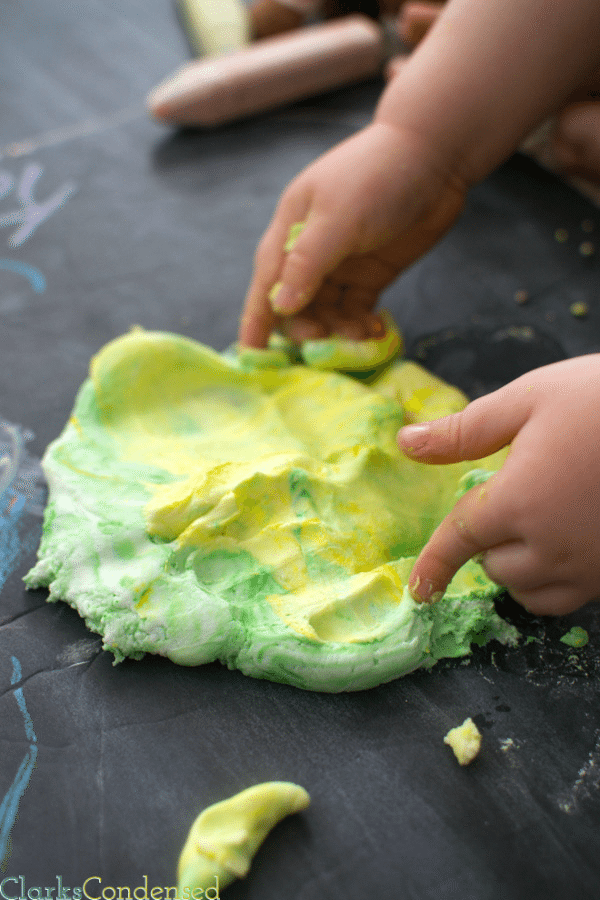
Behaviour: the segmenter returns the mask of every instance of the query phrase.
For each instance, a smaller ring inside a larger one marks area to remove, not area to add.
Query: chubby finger
[[[518,540],[492,548],[484,553],[481,563],[487,575],[493,581],[504,586],[513,598],[534,615],[565,615],[577,609],[594,598],[592,593],[588,591],[589,585],[575,583],[568,570],[563,570],[561,579],[560,573],[554,570],[554,580],[548,580],[554,569],[551,562],[524,541]]]
[[[281,320],[279,327],[281,333],[294,343],[300,344],[308,340],[316,340],[325,338],[328,333],[326,328],[318,319],[314,319],[307,315],[301,313],[297,316],[287,317]]]
[[[388,62],[384,70],[384,78],[388,81],[397,76],[405,66],[406,62],[406,57],[402,55],[398,55],[391,58]]]
[[[238,340],[241,345],[261,349],[267,346],[269,337],[277,322],[277,317],[268,299],[268,293],[275,277],[281,265],[282,258],[281,247],[277,253],[271,251],[269,245],[265,242],[262,253],[257,250],[255,269],[246,296],[238,330]],[[263,241],[267,239],[266,234]]]
[[[398,432],[398,444],[403,453],[412,458],[426,463],[446,463],[480,459],[508,445],[527,421],[531,413],[534,400],[525,383],[519,380],[503,388],[475,400],[460,412],[427,422],[406,426]]]
[[[404,4],[397,20],[397,30],[404,41],[411,46],[415,46],[423,39],[442,11],[444,4],[437,2],[409,2]]]
[[[473,557],[486,552],[492,547],[519,540],[503,502],[502,479],[499,472],[482,485],[477,485],[464,494],[434,532],[416,560],[409,579],[409,591],[417,602],[434,602],[442,597],[448,585],[461,566]]]
[[[258,289],[255,293],[249,293],[240,321],[238,333],[238,341],[240,345],[258,349],[262,349],[267,346],[270,335],[274,329],[278,320],[266,298]]]
[[[511,596],[530,613],[537,616],[559,616],[566,615],[580,608],[594,598],[585,594],[574,585],[566,582],[554,582],[539,585],[529,590],[508,589]]]
[[[302,231],[289,251],[284,258],[279,277],[280,284],[276,293],[271,295],[271,304],[275,312],[280,315],[293,315],[306,307],[311,301],[326,277],[352,249],[350,229],[348,225],[334,223],[325,217],[316,214],[309,217]]]
[[[285,257],[285,246],[292,225],[305,217],[308,198],[300,192],[284,196],[258,246],[255,256],[253,273],[245,299],[238,332],[238,342],[244,346],[259,348],[266,347],[270,335],[279,320],[269,299],[269,295],[274,285],[279,281]]]
[[[555,160],[559,170],[586,177],[597,183],[600,181],[600,140],[598,134],[600,123],[600,105],[597,100],[587,102],[580,102],[569,105],[560,114],[552,141],[552,146]]]
[[[480,560],[483,569],[491,580],[506,587],[508,590],[525,591],[531,590],[547,581],[549,568],[547,559],[542,559],[532,546],[523,540],[516,540],[493,547],[484,552]]]
[[[297,315],[281,319],[278,326],[280,331],[293,341],[299,343],[308,340],[322,339],[333,335],[356,341],[381,337],[385,334],[385,327],[380,316],[373,313],[365,313],[358,309],[347,315],[342,314],[322,307],[314,310],[314,317],[310,316],[311,306]]]

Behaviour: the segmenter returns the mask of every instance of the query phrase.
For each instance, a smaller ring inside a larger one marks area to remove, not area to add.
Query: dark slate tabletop
[[[600,897],[600,615],[592,606],[560,621],[531,618],[505,597],[500,608],[531,640],[511,649],[490,645],[464,662],[451,662],[364,693],[328,696],[250,679],[217,664],[189,670],[152,657],[117,665],[71,609],[23,588],[22,577],[34,561],[44,497],[38,464],[45,446],[63,428],[92,353],[133,324],[181,332],[221,349],[233,341],[255,247],[284,185],[304,164],[367,122],[383,85],[373,81],[210,132],[169,132],[147,120],[142,101],[147,91],[188,57],[187,45],[168,0],[4,1],[0,7],[0,420],[0,798],[0,897],[76,899],[78,890],[106,900],[175,884],[175,864],[191,823],[203,807],[260,781],[293,780],[310,790],[312,806],[280,824],[261,848],[248,878],[226,890],[230,899],[445,900],[585,900]],[[405,333],[409,354],[475,397],[540,364],[599,350],[598,260],[580,253],[580,243],[597,239],[599,210],[524,157],[516,156],[472,193],[464,216],[442,243],[391,287],[385,299]],[[484,733],[482,754],[470,768],[461,769],[442,740],[445,732],[471,715]],[[590,644],[576,651],[558,640],[575,623],[589,629]],[[575,319],[569,308],[577,300],[590,304],[589,316]],[[528,303],[514,302],[518,291],[527,291]]]

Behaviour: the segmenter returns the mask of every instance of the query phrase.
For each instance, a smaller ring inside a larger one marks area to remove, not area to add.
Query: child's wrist
[[[384,130],[390,136],[388,140],[397,142],[399,168],[400,174],[411,169],[413,181],[419,171],[426,176],[432,188],[437,184],[441,187],[447,187],[464,196],[471,185],[465,178],[456,158],[450,153],[446,153],[444,144],[425,128],[421,131],[417,128],[407,126],[400,122],[388,119],[385,115],[375,115],[372,125],[375,129]]]

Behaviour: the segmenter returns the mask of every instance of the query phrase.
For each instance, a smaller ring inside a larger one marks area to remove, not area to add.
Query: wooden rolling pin
[[[166,125],[211,127],[249,116],[320,93],[373,77],[380,71],[389,54],[386,31],[364,15],[351,15],[259,41],[232,52],[188,63],[155,88],[147,98],[148,109],[153,118]]]

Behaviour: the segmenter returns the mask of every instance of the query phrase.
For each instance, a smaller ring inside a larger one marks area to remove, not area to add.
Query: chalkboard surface
[[[210,132],[170,133],[148,121],[142,104],[146,92],[187,58],[187,45],[168,0],[4,1],[0,7],[0,381],[0,861],[0,895],[4,900],[78,897],[137,897],[174,884],[176,862],[191,823],[203,807],[258,782],[283,778],[305,786],[313,799],[308,811],[284,821],[266,840],[247,879],[226,890],[230,900],[326,900],[551,900],[599,898],[600,890],[600,614],[593,606],[560,621],[530,618],[505,598],[501,610],[532,639],[511,650],[492,645],[470,657],[360,694],[325,696],[246,678],[217,664],[188,670],[154,657],[115,666],[72,609],[24,590],[21,579],[35,558],[45,494],[38,464],[46,444],[62,430],[92,354],[108,340],[136,325],[182,332],[222,350],[233,341],[255,247],[284,185],[303,165],[368,121],[382,86],[375,81]],[[392,286],[385,299],[405,333],[409,354],[477,397],[541,363],[599,350],[598,261],[578,251],[600,226],[600,213],[572,190],[518,155],[472,192],[464,217],[440,245]],[[445,732],[471,714],[484,734],[483,753],[471,768],[460,769],[442,739]],[[589,629],[591,643],[577,651],[558,640],[575,623]],[[591,306],[586,319],[575,319],[568,308],[579,300]],[[518,291],[527,291],[527,304],[514,302]]]

